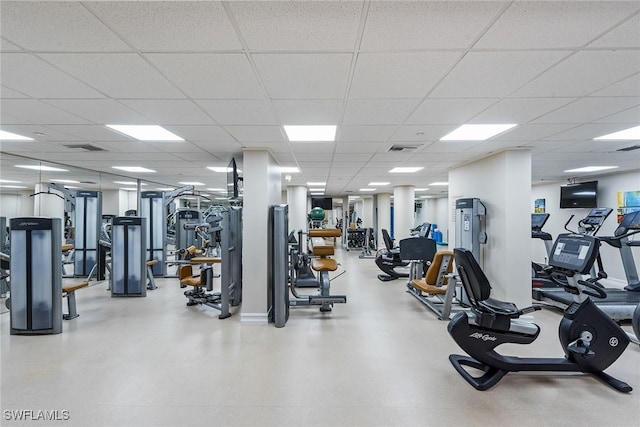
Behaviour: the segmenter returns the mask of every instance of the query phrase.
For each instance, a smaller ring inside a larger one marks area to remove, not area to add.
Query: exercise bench
[[[80,283],[64,286],[62,287],[63,297],[67,297],[68,309],[68,314],[63,314],[63,320],[69,320],[78,317],[75,294],[75,291],[82,288],[88,287],[88,282],[80,282]]]
[[[416,298],[436,314],[439,320],[449,320],[456,288],[458,284],[455,276],[452,272],[453,266],[453,252],[446,250],[437,252],[423,278],[410,280],[407,284],[407,292]]]

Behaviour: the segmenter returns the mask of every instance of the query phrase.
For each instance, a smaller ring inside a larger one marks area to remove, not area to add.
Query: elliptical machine
[[[597,259],[599,270],[602,266],[599,256],[600,241],[596,237],[576,234],[560,234],[554,244],[550,258],[553,279],[562,278],[567,282],[557,282],[573,294],[575,302],[566,309],[559,327],[559,338],[565,354],[565,358],[523,358],[501,355],[494,350],[503,343],[529,344],[537,338],[541,328],[536,324],[519,320],[519,316],[541,309],[535,306],[519,309],[512,303],[496,300],[490,297],[491,285],[470,251],[463,249],[454,249],[454,255],[460,277],[467,293],[472,307],[471,313],[462,312],[457,314],[448,325],[448,331],[458,345],[472,357],[450,354],[450,361],[459,374],[477,390],[487,390],[499,382],[501,378],[509,372],[527,371],[580,372],[592,374],[620,392],[629,393],[633,389],[629,385],[603,372],[621,355],[629,343],[628,335],[592,302],[589,296],[600,298],[606,297],[605,291],[599,287],[598,278],[582,280],[581,276],[589,273]],[[468,366],[485,372],[479,377],[473,377],[463,366]]]

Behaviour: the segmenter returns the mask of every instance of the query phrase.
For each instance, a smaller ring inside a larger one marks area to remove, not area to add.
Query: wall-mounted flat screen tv
[[[560,208],[593,208],[597,207],[597,181],[592,181],[588,182],[577,183],[565,185],[560,187],[561,192],[560,203]]]
[[[332,210],[332,198],[316,197],[312,197],[311,200],[311,206],[312,208],[319,207],[325,210],[325,211]]]
[[[243,193],[242,188],[242,183],[243,179],[240,175],[234,158],[232,158],[228,166],[227,171],[227,181],[228,199],[235,200],[241,198]]]

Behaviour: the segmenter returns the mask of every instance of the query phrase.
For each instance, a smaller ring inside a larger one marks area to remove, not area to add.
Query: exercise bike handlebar
[[[564,228],[565,230],[570,232],[571,233],[575,233],[575,231],[569,229],[568,226],[570,222],[571,222],[575,215],[573,214],[572,214],[564,225]]]
[[[587,280],[578,280],[578,283],[592,290],[582,290],[582,293],[591,296],[602,299],[606,299],[607,295],[606,291],[602,288],[598,286],[598,282],[596,281],[592,282]]]

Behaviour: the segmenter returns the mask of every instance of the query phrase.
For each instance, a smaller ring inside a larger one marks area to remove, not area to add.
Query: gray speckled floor
[[[9,336],[9,314],[0,315],[2,425],[127,426],[181,426],[204,425],[347,426],[577,425],[640,426],[640,347],[632,345],[608,371],[637,388],[631,395],[620,394],[586,375],[509,374],[489,392],[475,392],[452,368],[446,356],[459,350],[446,331],[446,326],[404,290],[403,281],[383,283],[375,279],[378,272],[372,260],[359,260],[356,252],[337,252],[348,273],[332,282],[334,293],[348,294],[348,305],[337,305],[331,314],[320,314],[315,308],[293,310],[286,328],[277,329],[270,325],[240,324],[238,315],[220,321],[215,310],[203,307],[185,307],[186,300],[175,279],[158,279],[159,289],[148,293],[148,298],[111,299],[104,283],[77,292],[79,318],[64,322],[63,334],[44,336]],[[504,349],[521,356],[562,356],[556,336],[560,314],[545,309],[534,314],[543,331],[537,341],[528,346],[510,346]],[[5,410],[69,410],[69,421],[8,422]]]

